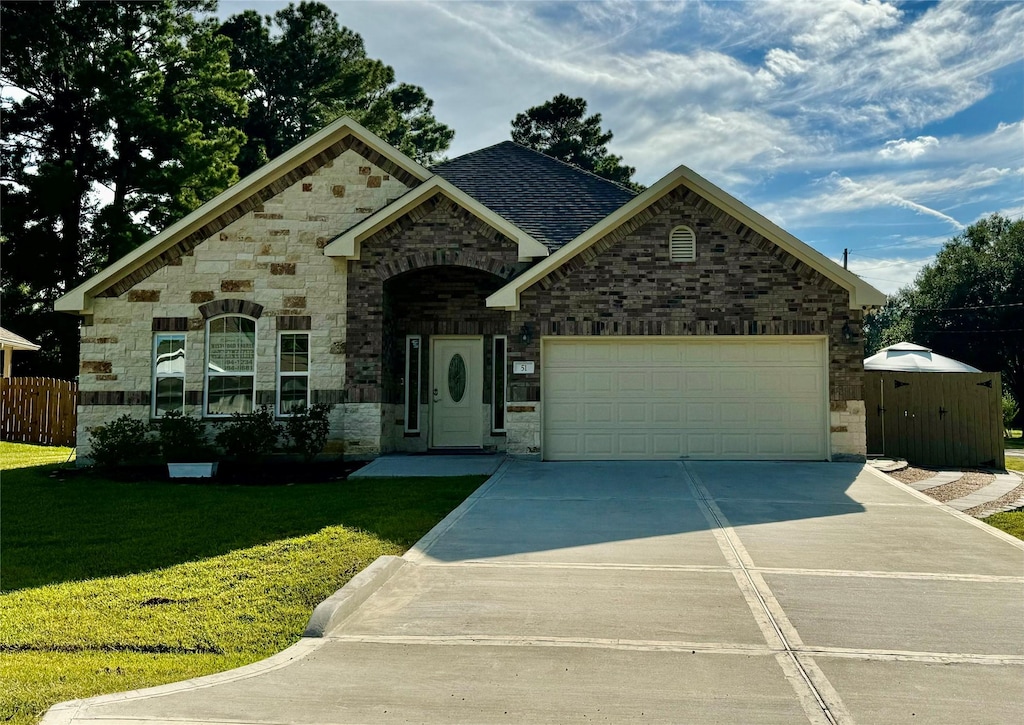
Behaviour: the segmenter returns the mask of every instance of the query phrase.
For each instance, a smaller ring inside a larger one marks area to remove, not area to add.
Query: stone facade
[[[150,416],[154,330],[183,329],[186,335],[185,411],[200,416],[204,384],[205,322],[202,306],[230,302],[222,311],[260,312],[257,318],[256,402],[272,404],[275,400],[277,331],[283,329],[308,329],[310,333],[311,386],[313,402],[342,402],[346,365],[346,263],[324,255],[322,249],[330,239],[405,193],[410,188],[350,148],[221,229],[174,262],[163,266],[118,296],[95,298],[94,313],[82,326],[78,439],[83,458],[89,449],[89,429],[126,412],[145,419]],[[351,425],[355,451],[377,451],[381,414],[339,407],[332,414],[332,438],[344,440]],[[369,427],[377,429],[375,436],[366,434]],[[341,447],[336,439],[331,448]]]

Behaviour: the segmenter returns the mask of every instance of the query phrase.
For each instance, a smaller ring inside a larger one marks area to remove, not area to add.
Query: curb
[[[952,508],[942,503],[882,472],[869,466],[865,466],[864,468],[888,483],[925,502],[930,504],[959,519],[1019,549],[1024,550],[1024,541],[1010,535],[1001,530],[987,524],[976,518]]]
[[[400,568],[409,562],[401,557],[385,554],[377,559],[315,608],[302,635],[306,638],[322,638],[337,627],[390,579]]]

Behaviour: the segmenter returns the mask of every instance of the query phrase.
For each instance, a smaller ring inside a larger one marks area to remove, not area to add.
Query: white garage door
[[[798,459],[821,460],[827,458],[825,338],[645,338],[542,339],[543,456],[546,460],[613,459]]]

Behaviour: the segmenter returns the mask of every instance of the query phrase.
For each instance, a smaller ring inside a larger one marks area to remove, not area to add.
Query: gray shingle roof
[[[506,141],[436,165],[431,170],[535,238],[553,251],[564,245],[637,195],[630,189],[511,141]]]

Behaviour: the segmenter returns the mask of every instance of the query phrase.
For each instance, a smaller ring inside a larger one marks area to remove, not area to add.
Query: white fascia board
[[[681,184],[686,186],[849,291],[849,308],[854,309],[885,304],[886,298],[884,294],[798,239],[732,196],[686,167],[679,166],[642,193],[596,224],[547,258],[488,297],[485,304],[490,307],[518,310],[520,294],[563,264],[598,241],[608,233]]]
[[[436,175],[342,234],[324,248],[324,255],[359,260],[361,251],[361,242],[400,218],[435,194],[441,193],[470,212],[490,226],[517,243],[519,250],[519,261],[526,261],[551,254],[546,246],[441,177]]]
[[[55,302],[55,310],[76,314],[91,314],[93,293],[110,286],[177,244],[180,240],[209,223],[280,176],[307,161],[346,136],[352,135],[422,182],[431,177],[431,173],[348,117],[341,117],[320,131],[255,171],[200,207],[64,295]]]

